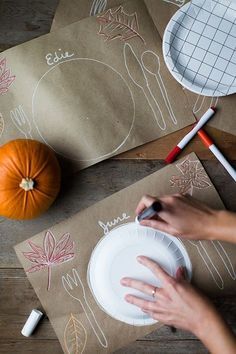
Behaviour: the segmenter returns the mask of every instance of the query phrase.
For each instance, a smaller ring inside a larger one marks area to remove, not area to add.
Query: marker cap
[[[23,336],[29,337],[33,332],[43,315],[44,314],[40,311],[36,309],[33,309],[30,314],[30,315],[27,320],[21,332]]]

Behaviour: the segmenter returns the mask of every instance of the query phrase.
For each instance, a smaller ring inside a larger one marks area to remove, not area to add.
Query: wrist
[[[204,343],[207,341],[209,337],[209,333],[212,333],[213,335],[217,332],[217,328],[221,326],[223,321],[221,317],[217,312],[215,309],[211,308],[208,312],[204,313],[200,320],[199,320],[197,324],[192,332],[197,337]]]
[[[212,212],[212,216],[210,221],[206,230],[207,234],[207,239],[210,240],[218,240],[236,243],[236,239],[233,230],[235,230],[236,226],[236,217],[234,213],[224,210],[215,210],[213,211]]]

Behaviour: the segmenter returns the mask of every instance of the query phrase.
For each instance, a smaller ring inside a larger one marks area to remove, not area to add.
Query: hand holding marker
[[[159,201],[155,201],[150,207],[146,208],[136,217],[135,221],[138,223],[139,223],[143,220],[152,218],[152,217],[160,211],[162,210],[162,206],[160,202]]]

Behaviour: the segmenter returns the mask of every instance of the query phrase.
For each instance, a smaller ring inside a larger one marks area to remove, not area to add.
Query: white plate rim
[[[96,303],[100,309],[108,315],[116,320],[124,322],[127,324],[135,326],[142,326],[153,325],[159,322],[150,317],[145,319],[132,321],[131,322],[130,317],[123,315],[116,316],[112,314],[112,315],[99,303],[95,294],[92,287],[90,279],[90,273],[93,255],[102,242],[108,237],[110,233],[125,226],[130,225],[137,227],[144,227],[134,222],[130,222],[117,226],[114,228],[107,234],[101,237],[93,249],[91,253],[90,259],[88,263],[87,272],[87,283]],[[178,247],[182,254],[185,261],[186,266],[187,270],[188,281],[190,281],[192,276],[192,264],[190,258],[186,249],[182,241],[178,238],[174,236],[160,230],[145,226],[145,228],[153,230],[156,232],[159,232],[174,241],[175,245]]]
[[[183,77],[183,81],[181,81],[171,68],[170,62],[171,63],[172,63],[171,59],[168,59],[165,53],[168,51],[169,46],[167,40],[166,42],[166,38],[169,26],[171,25],[172,21],[178,19],[181,15],[183,11],[186,12],[188,8],[191,4],[191,1],[179,8],[176,12],[171,18],[166,27],[163,36],[162,45],[163,57],[166,65],[168,69],[171,74],[181,85],[182,86],[190,91],[203,96],[216,97],[222,97],[227,96],[233,94],[235,94],[235,90],[232,86],[231,88],[227,94],[224,94],[218,91],[217,92],[213,94],[213,92],[216,92],[210,89],[204,88],[202,90],[198,90],[196,89],[197,85],[193,85],[190,81],[184,78]]]

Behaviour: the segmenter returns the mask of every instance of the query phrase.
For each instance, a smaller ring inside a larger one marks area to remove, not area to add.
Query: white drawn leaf
[[[81,322],[79,322],[73,314],[71,314],[64,331],[64,344],[66,351],[67,354],[82,354],[86,346],[87,340],[87,333],[84,327]]]
[[[104,14],[97,16],[97,20],[100,25],[100,28],[98,34],[103,35],[107,41],[112,40],[119,38],[124,41],[126,41],[132,38],[137,37],[145,42],[142,36],[140,35],[139,30],[138,20],[136,12],[132,14],[128,14],[123,11],[123,7],[121,6],[113,12],[112,9],[107,10]]]

